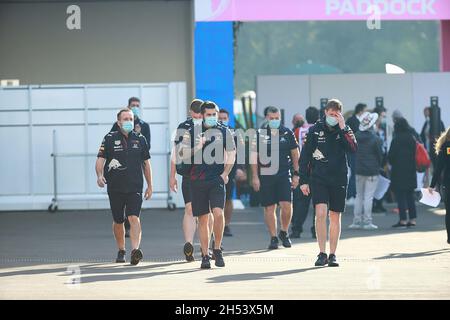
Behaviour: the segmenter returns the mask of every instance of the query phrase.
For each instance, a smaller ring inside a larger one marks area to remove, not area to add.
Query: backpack
[[[429,168],[431,164],[431,161],[428,153],[424,145],[416,141],[416,154],[415,152],[416,160],[416,170],[419,172],[425,172],[427,168]]]

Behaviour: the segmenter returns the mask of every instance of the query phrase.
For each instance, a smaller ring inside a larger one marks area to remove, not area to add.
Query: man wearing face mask
[[[261,204],[264,208],[265,220],[271,237],[268,250],[278,249],[279,238],[285,248],[291,248],[291,242],[288,234],[288,230],[292,216],[292,191],[298,186],[299,180],[298,164],[299,154],[298,144],[293,132],[289,129],[281,125],[281,115],[278,108],[271,106],[267,108],[266,119],[267,124],[265,128],[259,129],[253,143],[255,143],[250,154],[251,160],[250,160],[252,171],[252,184],[255,191],[260,193]],[[280,207],[280,231],[277,238],[277,222],[276,209],[278,204]],[[271,158],[269,163],[261,160],[267,157]],[[274,173],[268,174],[264,172],[274,169]],[[261,153],[267,150],[267,156]],[[293,169],[293,175],[291,178],[291,169]]]
[[[124,220],[128,220],[131,226],[130,233],[132,250],[131,255],[131,264],[136,266],[143,257],[142,249],[140,249],[141,235],[140,213],[142,204],[143,178],[143,173],[148,186],[143,197],[147,200],[152,196],[152,178],[149,149],[145,137],[133,131],[133,113],[128,109],[121,109],[117,115],[117,122],[119,130],[108,133],[104,138],[100,148],[95,166],[98,186],[102,188],[107,184],[107,188],[113,219],[113,231],[119,251],[115,262],[122,263],[126,261]]]
[[[340,235],[341,225],[341,214],[345,208],[347,182],[347,153],[355,153],[357,147],[356,140],[350,127],[346,125],[342,113],[342,103],[336,99],[330,99],[324,110],[324,116],[309,130],[300,158],[300,178],[301,190],[305,196],[311,193],[316,212],[316,231],[320,252],[315,265],[335,267],[339,265],[335,255]],[[328,210],[330,221],[330,256],[326,255],[327,229],[327,216]]]
[[[191,164],[181,162],[177,163],[176,159],[174,158],[176,153],[181,146],[184,134],[190,130],[195,126],[201,126],[203,122],[203,117],[201,113],[201,106],[204,100],[195,99],[191,102],[189,112],[191,117],[179,124],[174,141],[174,149],[172,152],[172,158],[170,172],[170,189],[174,192],[178,192],[178,187],[176,178],[176,174],[182,175],[182,186],[181,184],[182,193],[185,204],[185,210],[183,220],[183,231],[185,240],[185,244],[183,248],[183,252],[185,256],[186,261],[190,262],[194,261],[194,237],[197,226],[197,218],[192,215],[192,203],[190,176]]]
[[[209,228],[209,214],[212,210],[214,218],[214,243],[213,254],[215,258],[215,265],[224,268],[225,264],[221,248],[224,226],[224,216],[223,212],[225,201],[225,186],[228,181],[228,177],[234,165],[235,159],[235,145],[230,130],[217,121],[219,110],[216,104],[210,101],[206,101],[200,106],[204,123],[200,126],[194,126],[184,135],[180,152],[182,160],[192,160],[193,163],[190,170],[190,177],[193,215],[198,218],[198,227],[202,253],[201,269],[211,269],[208,246],[210,233]]]
[[[149,150],[151,149],[151,133],[150,128],[148,123],[143,120],[141,115],[142,111],[140,105],[140,99],[136,97],[132,97],[128,99],[128,104],[127,108],[133,112],[134,118],[134,125],[133,130],[141,134],[146,138]],[[114,123],[112,127],[111,131],[118,131],[119,129],[117,123]]]
[[[291,227],[292,231],[290,235],[291,238],[300,238],[303,231],[303,225],[307,217],[311,201],[311,196],[305,196],[300,190],[300,184],[293,192],[293,209],[292,222]],[[310,127],[311,127],[316,123],[319,118],[319,110],[313,106],[309,106],[305,112],[305,116],[307,123],[303,125],[294,131],[296,137],[299,144],[300,153],[304,144],[306,135]],[[315,228],[314,223],[311,229],[313,238],[315,238]],[[315,215],[313,209],[313,222]]]
[[[134,125],[133,130],[138,133],[142,134],[146,138],[149,151],[151,147],[151,133],[149,125],[145,121],[141,119],[140,99],[136,97],[129,97],[128,104],[127,108],[133,112],[134,118]],[[126,219],[125,224],[125,236],[129,238],[130,232],[130,225]],[[112,125],[111,131],[119,131],[120,129],[117,122]]]
[[[237,164],[237,159],[233,168],[228,177],[229,179],[226,185],[226,199],[224,211],[225,219],[224,236],[228,237],[232,236],[231,230],[229,224],[230,224],[233,211],[233,205],[232,194],[235,187],[235,181],[236,175],[241,176],[245,174],[243,170],[244,168],[242,164]],[[231,130],[233,130],[229,124],[229,112],[225,109],[220,109],[219,114],[219,121],[226,127]],[[239,142],[243,147],[244,143],[242,138],[237,136],[236,132],[232,131],[236,148]]]

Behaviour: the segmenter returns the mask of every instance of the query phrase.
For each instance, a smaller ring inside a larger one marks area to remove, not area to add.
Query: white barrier
[[[0,147],[2,151],[2,163],[0,173],[0,210],[37,210],[47,209],[52,200],[54,189],[54,181],[52,153],[52,133],[56,131],[57,152],[63,154],[79,154],[79,157],[62,157],[58,159],[57,178],[59,209],[71,209],[108,208],[109,204],[105,190],[97,187],[94,166],[97,152],[104,135],[108,133],[116,119],[116,114],[119,109],[126,106],[130,96],[140,97],[143,110],[143,119],[149,123],[151,130],[151,147],[154,188],[154,195],[151,201],[144,201],[143,207],[166,207],[169,194],[167,154],[170,148],[170,134],[186,116],[186,84],[181,82],[137,84],[53,85],[36,85],[0,88]],[[180,207],[184,205],[180,194],[176,194],[173,199],[176,205]]]

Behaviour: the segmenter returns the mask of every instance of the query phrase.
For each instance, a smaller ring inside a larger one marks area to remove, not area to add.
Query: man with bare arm
[[[190,262],[194,261],[194,237],[197,227],[197,218],[192,215],[192,202],[190,176],[191,162],[187,163],[182,161],[177,161],[176,153],[179,149],[183,140],[183,135],[188,131],[195,126],[201,126],[203,122],[203,118],[201,112],[201,106],[203,101],[199,99],[195,99],[190,103],[189,118],[183,122],[179,124],[174,139],[174,148],[172,152],[172,158],[170,170],[170,187],[171,191],[176,192],[178,191],[178,184],[176,178],[176,174],[182,175],[182,181],[181,186],[183,198],[185,203],[185,207],[182,225],[185,242],[183,249],[186,261]],[[210,228],[212,231],[213,218],[211,213],[210,218]]]
[[[314,265],[335,267],[339,266],[335,255],[341,231],[341,213],[345,210],[346,192],[348,183],[347,174],[347,152],[352,153],[356,152],[357,145],[356,140],[350,127],[346,125],[342,113],[343,107],[341,102],[336,99],[330,99],[324,110],[324,116],[313,126],[309,130],[300,157],[300,183],[302,193],[307,197],[311,192],[316,214],[315,225],[320,252]],[[327,214],[329,210],[330,224],[330,256],[326,255],[327,229]]]
[[[131,252],[131,264],[136,266],[143,257],[143,253],[140,248],[141,234],[140,214],[142,203],[143,179],[143,173],[148,184],[143,197],[147,200],[152,196],[152,176],[149,149],[145,137],[133,130],[133,112],[128,109],[121,109],[117,115],[117,124],[120,130],[108,133],[104,138],[100,148],[95,166],[98,186],[102,188],[107,184],[107,190],[113,217],[113,231],[119,251],[117,256],[116,263],[125,263],[125,237],[124,222],[127,218],[130,224]]]
[[[225,267],[221,246],[224,228],[224,215],[223,211],[225,202],[225,186],[228,181],[228,176],[234,164],[236,154],[234,141],[230,130],[218,122],[219,109],[215,103],[210,101],[205,101],[201,106],[201,111],[203,118],[203,123],[201,127],[194,126],[184,135],[180,155],[183,160],[193,159],[190,175],[193,216],[198,217],[198,227],[202,253],[201,269],[211,269],[209,251],[208,247],[210,234],[209,225],[209,214],[212,210],[214,218],[214,243],[213,254],[215,258],[215,265],[219,267]]]
[[[252,184],[255,191],[260,193],[260,198],[261,204],[264,208],[265,221],[271,237],[270,243],[268,247],[269,250],[278,249],[279,240],[281,240],[283,246],[287,248],[291,248],[291,241],[288,234],[288,231],[292,216],[292,191],[298,186],[299,180],[299,150],[297,141],[292,130],[281,125],[281,114],[278,108],[271,106],[266,108],[266,125],[258,131],[256,138],[252,142],[256,143],[251,152]],[[277,217],[276,213],[277,205],[280,205],[280,231],[277,238]],[[262,160],[266,156],[270,162]],[[291,169],[293,169],[293,174],[291,177]],[[266,170],[271,172],[264,173]]]

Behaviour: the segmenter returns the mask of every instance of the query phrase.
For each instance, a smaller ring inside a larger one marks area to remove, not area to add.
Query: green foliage
[[[271,74],[324,73],[319,70],[338,70],[333,72],[352,73],[385,73],[385,63],[392,63],[400,66],[408,72],[428,72],[439,71],[439,22],[433,21],[381,21],[381,30],[371,30],[367,28],[365,21],[331,22],[251,22],[241,23],[235,30],[235,96],[248,90],[255,90],[255,80],[257,75]],[[305,68],[308,63],[314,65]]]

